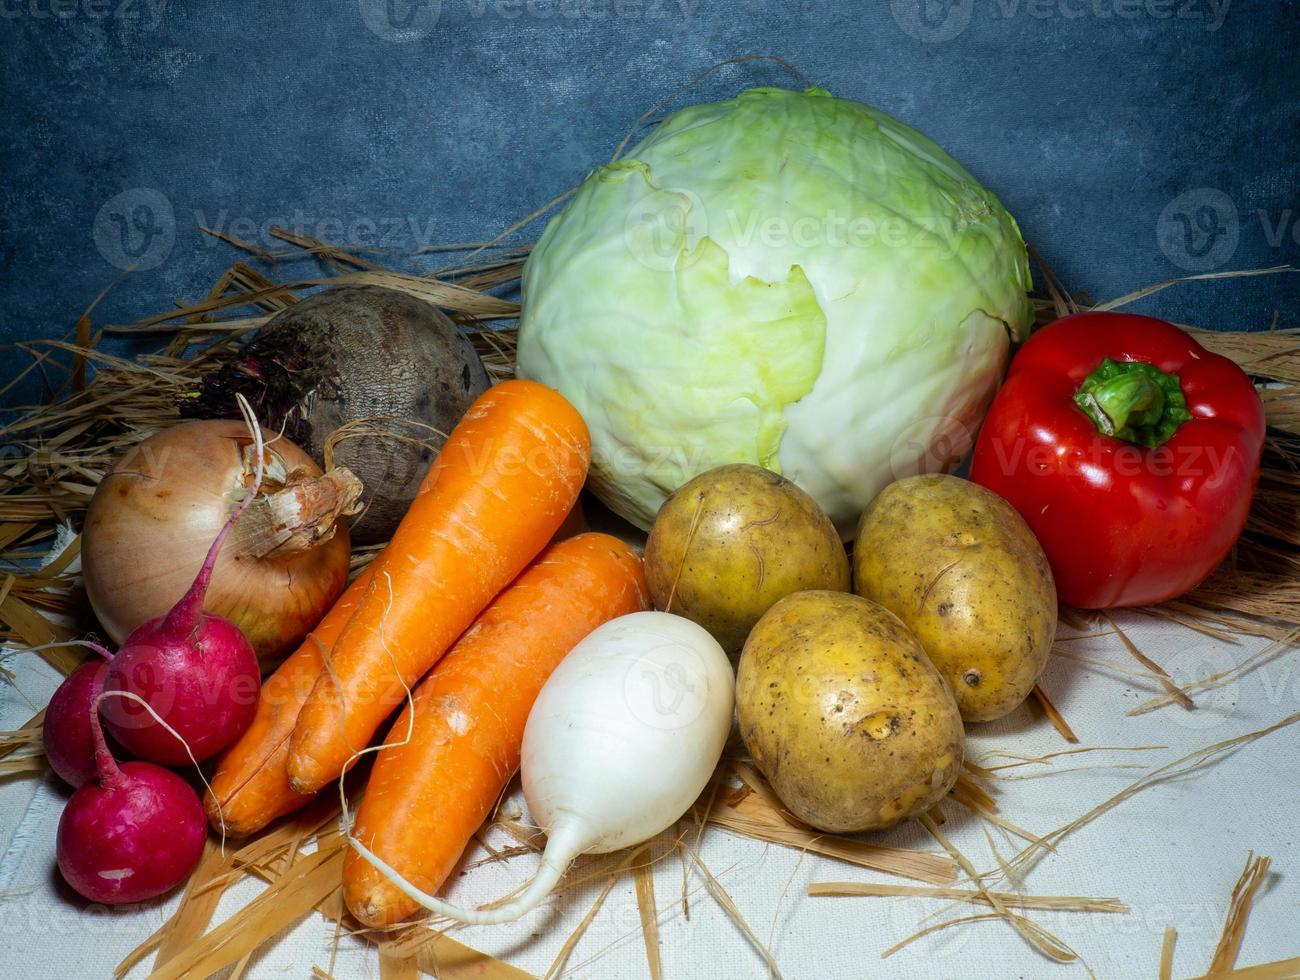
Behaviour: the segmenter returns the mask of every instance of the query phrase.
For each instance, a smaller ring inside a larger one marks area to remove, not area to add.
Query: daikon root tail
[[[578,823],[572,821],[559,824],[549,835],[537,874],[520,895],[505,904],[478,910],[466,909],[440,900],[416,887],[349,833],[347,842],[395,887],[423,907],[435,913],[471,925],[491,925],[514,921],[535,908],[555,889],[570,865],[587,844],[587,837]]]

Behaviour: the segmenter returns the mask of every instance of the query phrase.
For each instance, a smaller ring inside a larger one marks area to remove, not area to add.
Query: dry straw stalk
[[[243,261],[235,262],[200,301],[180,304],[130,325],[96,329],[88,310],[65,339],[18,344],[36,370],[55,380],[50,400],[14,414],[0,428],[0,561],[0,638],[33,648],[65,674],[82,661],[79,649],[47,646],[92,628],[78,599],[78,528],[93,491],[113,461],[130,446],[180,420],[178,406],[205,374],[233,358],[250,332],[318,286],[369,283],[402,290],[441,306],[470,333],[493,379],[513,374],[515,335],[508,322],[519,310],[510,297],[517,286],[528,248],[493,246],[423,276],[397,270],[355,250],[277,230],[285,249],[273,251],[218,235],[270,266],[306,257],[319,264],[321,275],[277,281]],[[223,854],[210,848],[171,918],[118,966],[119,975],[155,951],[154,978],[200,977],[230,967],[240,976],[256,950],[282,929],[317,910],[351,931],[338,895],[343,846],[330,807],[316,807]],[[1229,561],[1195,593],[1152,612],[1224,639],[1242,633],[1279,641],[1268,657],[1295,643],[1300,624],[1300,332],[1220,333],[1193,330],[1202,343],[1237,360],[1258,382],[1271,425],[1259,487],[1246,533]],[[1122,912],[1116,900],[993,892],[976,876],[977,890],[952,887],[964,857],[881,846],[817,832],[793,819],[753,767],[738,762],[730,769],[742,786],[698,809],[697,833],[707,826],[938,886],[826,884],[814,892],[939,898],[990,906],[1054,959],[1069,960],[1075,953],[1013,910],[1046,909]],[[413,928],[367,935],[379,945],[382,977],[411,977],[421,970],[447,977],[522,978],[524,973],[435,931]],[[1029,839],[1029,847],[1003,868],[1024,870],[1076,827],[1150,784],[1146,779],[1074,823],[1038,839],[996,816],[996,803],[976,782],[964,778],[958,800],[986,819]],[[661,972],[653,881],[646,861],[601,869],[608,883],[619,873],[633,873],[650,973]],[[208,930],[217,903],[228,885],[249,873],[269,882],[266,891],[232,918]],[[0,742],[8,772],[35,771],[41,714]],[[706,889],[736,922],[776,976],[776,965],[717,878],[698,860],[698,835],[686,866],[700,870]],[[1227,933],[1212,974],[1261,978],[1293,975],[1296,960],[1229,972],[1240,938]],[[99,345],[105,331],[160,338],[157,352],[131,360],[109,355]],[[1047,293],[1036,301],[1040,322],[1085,307],[1041,267]],[[1274,726],[1179,760],[1183,772],[1280,726]],[[1180,702],[1213,681],[1178,689],[1164,676],[1165,695],[1137,710]],[[1266,866],[1233,904],[1241,929]],[[519,826],[520,847],[492,854],[493,861],[536,848],[536,833]],[[1040,690],[1041,706],[1067,739],[1074,733]],[[565,945],[552,970],[562,969],[590,917]],[[63,547],[39,572],[30,570],[57,540]],[[354,571],[374,556],[374,547],[353,553]],[[1169,283],[1101,305],[1114,309]],[[929,927],[918,936],[960,921],[985,921],[983,913]],[[936,840],[951,846],[932,820]]]

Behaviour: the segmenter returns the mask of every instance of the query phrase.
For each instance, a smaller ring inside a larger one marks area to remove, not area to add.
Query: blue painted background
[[[1189,272],[1300,263],[1300,5],[1289,0],[931,0],[724,3],[719,0],[305,0],[224,3],[208,0],[0,0],[0,174],[0,338],[60,336],[123,264],[141,263],[97,310],[96,323],[127,322],[181,297],[198,298],[237,254],[199,231],[204,224],[274,247],[266,231],[274,223],[328,238],[399,247],[481,239],[569,188],[610,152],[635,118],[712,63],[742,53],[776,53],[837,94],[869,101],[936,138],[999,196],[1066,283],[1099,299]],[[1267,328],[1276,314],[1292,325],[1300,308],[1300,275],[1180,286],[1142,303],[1142,310],[1219,328]],[[794,84],[777,66],[753,63],[725,68],[708,78],[688,100],[721,99],[750,84]],[[282,275],[311,275],[309,262],[280,271]],[[11,350],[3,355],[6,379],[19,361]]]

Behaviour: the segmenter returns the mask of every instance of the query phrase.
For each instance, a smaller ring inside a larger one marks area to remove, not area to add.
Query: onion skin
[[[189,421],[158,432],[126,453],[103,479],[90,503],[82,538],[83,579],[90,602],[104,629],[120,644],[145,622],[164,616],[188,589],[203,562],[206,550],[252,484],[244,453],[252,440],[242,421]],[[298,644],[340,594],[346,583],[351,548],[345,521],[338,519],[353,509],[361,485],[344,469],[324,475],[304,452],[288,440],[264,429],[268,456],[274,458],[263,491],[236,524],[217,561],[203,608],[237,625],[253,647],[263,671],[271,669]]]

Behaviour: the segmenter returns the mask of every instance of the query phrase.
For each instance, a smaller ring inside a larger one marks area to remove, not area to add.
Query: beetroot
[[[91,705],[103,687],[107,664],[99,660],[83,664],[67,677],[51,697],[45,712],[42,735],[45,755],[53,771],[75,789],[95,778],[97,771],[90,719]]]
[[[206,817],[197,793],[178,775],[152,763],[134,762],[118,766],[108,749],[98,719],[99,695],[88,707],[88,719],[95,748],[98,779],[82,786],[71,797],[59,822],[56,849],[58,867],[69,886],[91,901],[109,904],[144,901],[171,890],[189,875],[201,857],[206,835]]]
[[[109,667],[103,686],[107,693],[124,692],[142,699],[148,706],[128,698],[109,698],[103,705],[104,721],[112,735],[128,750],[148,760],[168,765],[179,765],[211,757],[237,739],[252,722],[260,689],[260,670],[255,652],[243,633],[231,621],[203,611],[203,603],[218,554],[227,535],[261,488],[266,458],[260,430],[242,398],[241,404],[254,436],[256,465],[252,486],[214,540],[192,585],[166,615],[147,621],[128,636]]]

